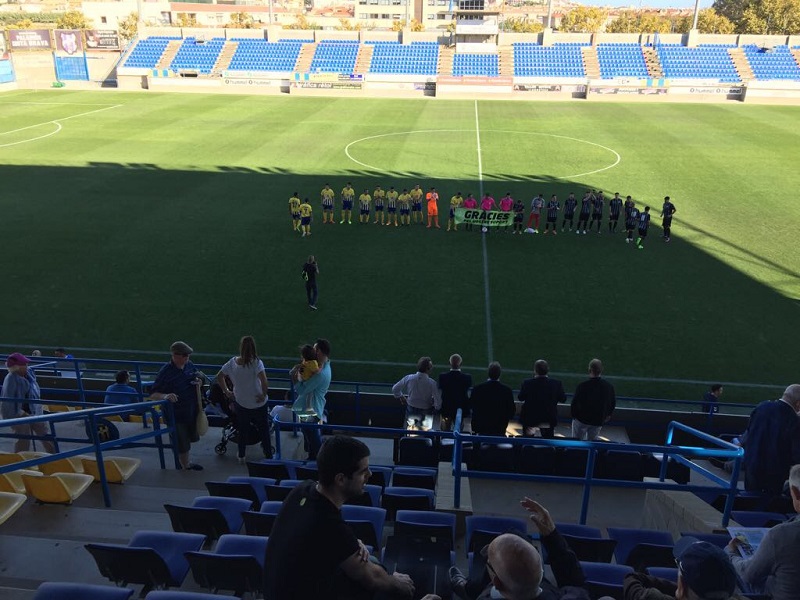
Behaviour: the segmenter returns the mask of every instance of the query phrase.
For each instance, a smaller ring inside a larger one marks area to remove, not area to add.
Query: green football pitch
[[[432,355],[438,372],[456,350],[479,380],[490,360],[501,361],[507,382],[517,386],[536,358],[545,357],[571,390],[592,357],[600,357],[621,394],[696,399],[704,390],[703,382],[727,382],[726,399],[754,402],[795,381],[800,313],[800,201],[800,108],[738,105],[344,99],[103,92],[17,92],[0,94],[0,230],[4,265],[0,290],[3,350],[65,346],[86,357],[106,348],[163,354],[175,338],[191,342],[203,363],[236,353],[239,336],[253,333],[268,367],[294,363],[298,345],[323,335],[332,341],[335,379],[388,382],[409,371],[420,355]],[[527,207],[535,193],[580,196],[587,187],[633,196],[639,206],[650,205],[655,218],[643,251],[625,243],[622,233],[558,236],[504,234],[338,224],[339,190],[350,180],[358,192],[377,186],[438,188],[443,226],[449,199],[456,191],[520,197]],[[287,199],[296,190],[315,207],[312,235],[305,239],[291,229]],[[319,257],[319,311],[309,311],[299,270],[308,254]],[[337,224],[323,226],[318,192],[328,182],[337,192]],[[665,194],[677,205],[671,244],[662,242],[658,216]]]

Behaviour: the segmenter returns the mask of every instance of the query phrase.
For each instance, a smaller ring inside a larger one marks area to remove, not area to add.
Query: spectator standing
[[[745,471],[745,489],[749,491],[758,491],[774,495],[780,494],[791,467],[796,464],[800,464],[800,403],[800,384],[789,385],[779,400],[762,402],[751,413],[744,444],[745,452],[743,463]]]
[[[459,354],[452,354],[449,360],[450,371],[440,374],[438,380],[438,386],[441,397],[441,429],[445,431],[451,431],[458,409],[462,409],[462,419],[466,417],[469,410],[469,392],[472,385],[471,375],[461,372],[462,358]]]
[[[707,413],[719,413],[718,401],[723,392],[723,386],[720,384],[713,384],[708,392],[705,393],[703,397],[702,412]]]
[[[4,420],[10,420],[32,416],[38,416],[43,414],[43,404],[28,401],[41,399],[41,391],[33,369],[29,368],[30,360],[21,353],[16,352],[9,355],[6,360],[6,367],[8,372],[4,379],[0,393],[3,398],[17,400],[13,402],[7,401],[0,402],[0,414]],[[39,436],[43,438],[48,434],[48,429],[45,423],[40,422],[30,424],[12,425],[11,429],[15,434]],[[17,439],[14,446],[14,452],[27,451],[30,447],[30,439]],[[46,439],[42,439],[42,444],[46,452],[51,454],[55,452],[54,444]]]
[[[196,424],[197,419],[200,389],[204,376],[189,359],[194,350],[184,341],[176,341],[170,346],[171,358],[159,371],[151,389],[151,398],[168,400],[173,403],[173,409],[180,468],[184,470],[203,470],[202,466],[190,461],[190,444],[199,440]]]
[[[412,599],[415,585],[409,576],[398,573],[390,574],[379,565],[370,561],[368,552],[341,515],[341,508],[346,502],[362,495],[370,476],[368,447],[360,440],[339,435],[329,438],[321,448],[317,458],[319,482],[307,481],[295,487],[285,500],[273,526],[265,559],[267,597],[279,600],[310,600],[346,598],[351,599],[371,598],[375,592],[384,592],[392,597]]]
[[[494,436],[505,436],[509,421],[514,417],[516,409],[511,388],[499,381],[502,371],[500,362],[491,362],[488,368],[488,380],[478,385],[473,388],[470,401],[472,409],[472,418],[471,425],[472,431],[479,435]]]
[[[436,382],[430,376],[433,366],[431,357],[421,357],[418,362],[416,373],[407,375],[397,382],[392,389],[392,394],[406,406],[406,428],[430,429],[432,425],[432,413],[441,409],[442,401]]]
[[[295,382],[295,390],[298,399],[311,394],[311,405],[316,416],[306,420],[306,422],[321,423],[324,419],[326,400],[325,396],[330,386],[332,375],[330,363],[330,357],[331,347],[328,339],[318,338],[314,346],[316,353],[316,358],[320,371],[305,382],[296,367],[290,371],[290,375]],[[322,436],[319,428],[303,427],[303,433],[308,453],[308,460],[315,460],[322,444]]]
[[[126,370],[121,370],[116,373],[115,378],[115,383],[107,387],[104,399],[104,404],[114,405],[127,404],[132,404],[138,402],[139,398],[137,390],[130,385],[130,373]]]
[[[754,554],[748,558],[743,558],[738,551],[739,542],[738,538],[733,538],[726,549],[739,577],[755,592],[769,596],[774,600],[796,600],[800,591],[800,523],[800,514],[791,519],[773,527],[768,531]],[[789,477],[789,488],[795,513],[800,513],[800,464],[792,467]]]
[[[581,383],[577,387],[571,404],[572,422],[572,438],[591,441],[597,438],[604,424],[609,421],[616,405],[615,391],[611,383],[602,377],[603,367],[602,362],[598,359],[593,359],[589,364],[589,379]]]
[[[264,458],[272,458],[267,401],[268,383],[263,362],[258,358],[255,341],[252,336],[243,336],[240,341],[239,355],[232,358],[224,364],[216,376],[216,381],[222,390],[235,414],[238,432],[238,458],[240,465],[245,463],[247,434],[251,426],[255,427],[261,441]],[[228,387],[226,377],[233,384],[233,390]]]
[[[553,439],[558,420],[557,404],[566,401],[566,396],[561,381],[549,378],[549,365],[545,360],[539,359],[534,364],[534,377],[523,382],[518,398],[523,404],[521,411],[521,419],[524,435],[533,435],[534,428],[539,427],[542,438]]]
[[[317,276],[319,273],[319,268],[314,255],[309,255],[308,259],[302,268],[302,273],[306,288],[308,305],[310,309],[317,310],[316,302],[318,297]]]
[[[630,573],[624,577],[624,600],[726,600],[732,597],[737,584],[735,570],[724,550],[708,542],[702,542],[690,537],[683,537],[676,543],[673,551],[678,569],[678,583],[640,573]]]

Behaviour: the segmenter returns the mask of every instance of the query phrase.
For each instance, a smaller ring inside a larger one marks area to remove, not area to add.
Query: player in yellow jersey
[[[380,216],[380,223],[384,224],[385,215],[384,208],[384,203],[386,195],[385,191],[378,185],[375,189],[372,196],[374,201],[375,217],[374,224],[378,224],[379,218]]]
[[[423,191],[418,184],[409,192],[412,202],[412,210],[414,217],[414,223],[420,222],[418,223],[424,224],[424,220],[422,214],[422,203]]]
[[[454,231],[457,231],[457,225],[455,221],[455,210],[463,205],[463,198],[461,192],[457,192],[450,200],[449,216],[448,223],[447,231],[451,231],[451,224]]]
[[[302,237],[311,236],[311,222],[312,208],[307,197],[306,197],[301,205],[300,203],[299,209],[301,220]]]
[[[398,199],[400,206],[400,221],[401,225],[411,225],[410,213],[410,209],[412,198],[408,191],[404,188]]]
[[[328,184],[325,184],[324,188],[321,190],[320,194],[323,212],[323,224],[330,222],[332,225],[334,222],[334,198],[335,194]]]
[[[398,225],[397,215],[398,201],[398,192],[391,186],[386,195],[388,215],[385,225],[390,226],[393,219],[396,228]]]
[[[341,195],[342,201],[342,216],[340,224],[343,224],[347,218],[348,224],[352,224],[351,215],[355,196],[355,192],[350,182],[348,182],[346,186],[342,189]]]
[[[359,197],[360,213],[359,222],[364,223],[369,223],[370,217],[370,204],[372,199],[367,188]]]
[[[301,201],[298,195],[298,192],[294,192],[294,193],[289,199],[289,212],[292,220],[293,226],[294,231],[300,231],[300,213],[299,209],[301,204]]]

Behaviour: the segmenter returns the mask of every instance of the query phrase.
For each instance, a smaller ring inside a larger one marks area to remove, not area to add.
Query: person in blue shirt
[[[128,370],[121,370],[116,373],[115,379],[116,383],[107,387],[104,403],[109,405],[132,404],[138,402],[139,399],[137,390],[129,384],[130,380],[130,376]]]
[[[319,423],[322,419],[324,414],[326,401],[325,395],[330,385],[332,374],[329,360],[331,348],[328,340],[320,338],[316,342],[314,346],[320,371],[305,382],[303,381],[296,366],[290,371],[290,375],[295,382],[295,390],[298,399],[305,401],[306,396],[310,396],[310,403],[313,411],[317,416],[305,421]],[[315,460],[322,443],[321,431],[317,428],[303,428],[303,434],[309,455],[308,460]]]

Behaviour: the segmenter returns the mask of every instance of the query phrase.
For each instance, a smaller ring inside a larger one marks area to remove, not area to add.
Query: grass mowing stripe
[[[489,363],[494,360],[491,315],[488,262],[487,246],[486,241],[486,233],[481,232],[483,269],[485,314],[487,341],[487,354]],[[483,180],[482,157],[480,134],[480,126],[477,99],[474,103],[478,168],[479,199],[483,197]]]

